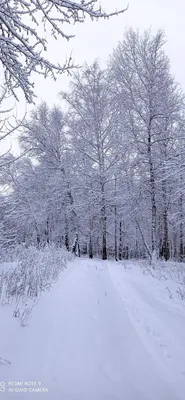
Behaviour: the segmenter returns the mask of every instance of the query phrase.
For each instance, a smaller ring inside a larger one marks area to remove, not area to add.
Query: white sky
[[[142,30],[152,27],[152,29],[155,33],[158,29],[164,29],[167,37],[166,51],[171,61],[172,72],[176,76],[176,80],[180,83],[185,91],[185,25],[184,21],[185,17],[185,0],[129,0],[129,9],[125,13],[107,20],[92,21],[88,18],[84,24],[70,26],[70,32],[77,36],[66,43],[63,39],[56,41],[52,38],[49,42],[48,51],[48,55],[53,61],[62,63],[71,52],[74,62],[81,65],[86,61],[91,64],[95,58],[99,58],[102,66],[105,65],[111,51],[116,46],[117,42],[123,38],[125,27],[129,27],[138,28]],[[66,90],[70,78],[64,75],[57,79],[56,83],[50,78],[46,80],[38,76],[34,76],[35,86],[35,91],[38,97],[36,101],[37,103],[41,100],[45,100],[51,105],[59,102],[58,93],[61,89]],[[127,0],[101,0],[102,7],[108,11],[116,9],[125,8],[127,4]]]

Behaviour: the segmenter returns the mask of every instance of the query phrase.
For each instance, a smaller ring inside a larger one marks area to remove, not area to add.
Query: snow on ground
[[[28,326],[24,327],[20,326],[18,319],[12,317],[12,310],[8,307],[0,307],[1,330],[0,335],[0,357],[11,360],[11,364],[0,362],[0,399],[27,399],[36,398],[63,400],[184,400],[185,386],[185,311],[184,302],[178,298],[170,297],[163,281],[154,278],[150,275],[144,275],[138,263],[120,263],[84,259],[70,262],[67,269],[61,273],[58,281],[50,292],[43,293],[37,306],[34,310]],[[1,390],[2,382],[5,382],[5,392]],[[15,387],[26,391],[16,392]],[[35,392],[44,388],[45,392]],[[15,386],[15,382],[21,384]]]
[[[114,265],[110,270],[111,277],[121,297],[131,321],[134,327],[145,347],[166,378],[178,389],[183,399],[185,396],[185,319],[185,302],[179,299],[173,297],[177,296],[178,284],[168,279],[168,275],[165,270],[161,273],[167,279],[159,280],[155,279],[151,276],[143,275],[137,263],[125,263],[126,271],[119,265]],[[157,272],[152,270],[152,274],[158,276]]]

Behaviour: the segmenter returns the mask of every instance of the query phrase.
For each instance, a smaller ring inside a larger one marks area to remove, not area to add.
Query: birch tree
[[[46,201],[45,207],[41,209],[41,215],[44,211],[45,219],[45,230],[48,241],[52,239],[57,223],[58,235],[58,242],[62,241],[62,236],[68,251],[70,246],[69,233],[69,221],[71,218],[75,227],[77,223],[77,217],[75,209],[68,170],[69,155],[68,146],[65,135],[65,118],[60,109],[56,108],[50,110],[48,106],[43,103],[33,112],[32,116],[25,126],[24,134],[21,136],[20,141],[22,148],[27,151],[30,160],[34,159],[38,164],[33,168],[33,172],[37,181],[36,186],[40,183],[40,187],[43,197]]]
[[[153,257],[159,253],[159,245],[157,237],[157,177],[160,173],[161,159],[158,158],[158,151],[159,143],[164,143],[166,139],[164,135],[165,128],[161,121],[169,120],[172,124],[178,117],[182,101],[181,95],[170,73],[169,66],[169,61],[163,49],[165,41],[163,33],[159,31],[155,36],[151,35],[150,31],[146,31],[143,36],[131,29],[126,31],[124,41],[120,42],[116,50],[114,51],[110,61],[110,73],[112,81],[112,92],[116,99],[117,105],[123,112],[127,127],[128,134],[133,147],[133,151],[137,153],[140,165],[145,166],[145,177],[143,177],[143,183],[145,182],[143,189],[150,197],[151,220],[150,224],[151,230],[151,252]]]
[[[57,107],[51,109],[44,103],[34,109],[26,123],[20,139],[20,144],[24,157],[16,162],[10,154],[6,157],[10,162],[6,163],[1,170],[1,182],[4,186],[4,195],[0,197],[0,239],[7,247],[17,243],[34,244],[39,247],[54,243],[59,246],[65,246],[77,255],[88,254],[90,258],[101,255],[103,259],[110,257],[121,260],[131,258],[149,258],[152,263],[157,255],[165,260],[172,259],[183,261],[185,253],[184,227],[185,215],[184,199],[185,189],[184,171],[185,161],[185,139],[184,96],[170,72],[169,61],[164,52],[164,35],[160,32],[153,36],[149,30],[142,35],[129,29],[109,61],[108,70],[102,70],[96,60],[91,66],[86,65],[81,69],[74,73],[67,93],[61,92],[61,109]],[[65,104],[65,113],[61,110]]]
[[[97,193],[97,197],[96,201],[101,222],[102,259],[107,259],[107,211],[109,206],[107,194],[110,180],[113,180],[113,172],[118,159],[118,155],[116,147],[117,126],[116,119],[111,106],[110,99],[107,92],[108,88],[105,72],[100,69],[98,62],[94,62],[90,67],[86,65],[81,73],[75,74],[71,85],[71,89],[69,93],[61,93],[62,98],[66,100],[69,106],[70,119],[69,128],[70,137],[77,154],[82,159],[89,161],[89,170],[81,171],[84,175],[88,175],[94,179],[94,189]]]

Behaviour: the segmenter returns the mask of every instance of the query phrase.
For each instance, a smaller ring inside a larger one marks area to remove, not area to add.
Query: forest
[[[184,222],[185,214],[184,202],[185,186],[184,168],[185,164],[185,112],[184,93],[171,72],[170,61],[165,51],[166,36],[161,30],[153,35],[150,29],[143,32],[131,28],[125,30],[123,38],[110,53],[106,66],[103,70],[98,59],[90,65],[84,64],[82,68],[72,69],[69,89],[65,92],[59,87],[60,104],[51,108],[45,103],[35,106],[19,127],[19,137],[20,157],[16,157],[10,152],[0,156],[0,182],[1,186],[0,209],[0,250],[2,254],[18,245],[44,247],[50,243],[73,252],[78,256],[85,255],[89,257],[113,258],[117,260],[136,258],[144,258],[183,261],[185,254]],[[8,133],[4,131],[3,101],[7,91],[2,91],[0,116],[1,120],[1,142]],[[9,130],[14,129],[10,123]]]
[[[185,95],[183,91],[185,64],[183,34],[184,2],[130,0],[129,6],[122,0],[0,0],[0,322],[0,394],[4,400],[16,400],[21,392],[22,399],[29,400],[31,392],[37,400],[38,393],[45,393],[44,400],[184,400],[185,386],[185,155]],[[74,44],[70,53],[69,42]]]

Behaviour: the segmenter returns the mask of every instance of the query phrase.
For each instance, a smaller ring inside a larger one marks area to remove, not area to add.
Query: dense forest
[[[17,160],[11,153],[1,155],[0,166],[1,197],[0,202],[0,247],[2,251],[20,244],[42,247],[48,244],[63,246],[79,255],[88,254],[89,257],[100,256],[105,259],[112,256],[116,259],[141,258],[157,258],[183,260],[185,253],[184,223],[185,215],[184,200],[185,180],[184,176],[185,154],[185,134],[184,95],[171,73],[169,60],[165,52],[165,35],[160,31],[154,36],[149,29],[143,33],[129,29],[124,34],[124,39],[119,43],[110,56],[105,69],[101,69],[99,61],[95,60],[93,64],[73,71],[68,91],[64,92],[60,90],[60,105],[50,108],[45,102],[37,106],[21,125],[19,140],[21,155]]]

